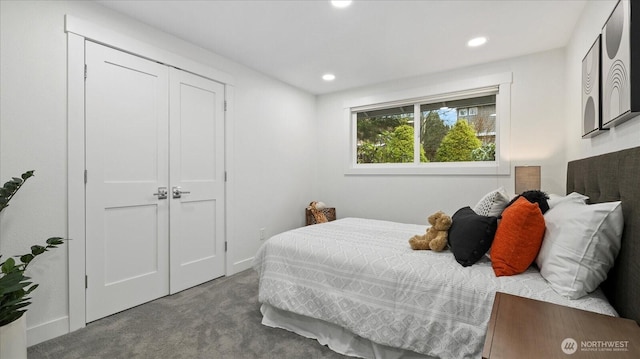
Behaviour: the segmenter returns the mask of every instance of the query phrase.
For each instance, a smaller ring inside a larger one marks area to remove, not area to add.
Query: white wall
[[[549,192],[558,193],[564,191],[564,179],[559,175],[564,165],[564,95],[565,91],[564,50],[558,49],[507,60],[448,72],[391,82],[354,90],[320,96],[317,103],[319,140],[317,152],[321,154],[317,172],[319,183],[315,191],[317,198],[337,208],[338,217],[353,216],[376,218],[415,223],[426,223],[425,217],[440,209],[452,215],[457,209],[468,205],[472,206],[487,192],[503,185],[510,194],[514,192],[513,176],[449,176],[427,175],[403,176],[376,175],[346,176],[344,172],[349,139],[345,132],[344,103],[356,99],[413,89],[428,87],[453,81],[464,81],[475,77],[510,72],[514,75],[511,93],[511,134],[501,134],[511,137],[511,168],[516,165],[542,165],[542,188]]]
[[[26,253],[31,245],[54,235],[67,236],[67,76],[66,35],[64,31],[64,15],[69,14],[159,48],[167,50],[230,74],[234,77],[235,96],[233,126],[232,170],[229,180],[234,192],[229,195],[234,201],[228,204],[227,212],[233,219],[228,228],[233,237],[229,239],[228,266],[232,272],[247,268],[259,245],[259,228],[266,228],[267,235],[302,225],[304,221],[303,209],[312,194],[313,163],[310,159],[315,143],[315,97],[250,69],[122,16],[91,2],[73,1],[4,1],[0,3],[0,180],[4,181],[29,169],[36,169],[36,177],[31,179],[8,209],[1,214],[0,251],[4,256]],[[29,273],[40,286],[33,294],[33,302],[27,314],[29,345],[68,332],[68,290],[67,249],[62,248],[48,254],[33,264]]]
[[[613,128],[609,131],[590,139],[581,139],[582,121],[581,91],[582,85],[581,71],[582,60],[597,37],[618,0],[608,0],[606,1],[589,1],[586,6],[569,44],[566,51],[567,90],[566,95],[566,110],[567,126],[565,131],[567,147],[567,160],[572,160],[615,151],[622,149],[640,146],[640,118],[637,117]]]

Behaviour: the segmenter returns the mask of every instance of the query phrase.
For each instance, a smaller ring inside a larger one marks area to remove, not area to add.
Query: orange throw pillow
[[[522,196],[502,212],[502,219],[499,223],[491,249],[490,254],[493,269],[496,276],[507,276],[522,273],[532,264],[540,250],[545,230],[545,222],[544,217],[537,203],[531,203]]]

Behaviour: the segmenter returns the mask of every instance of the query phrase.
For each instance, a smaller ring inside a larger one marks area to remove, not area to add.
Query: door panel
[[[182,201],[181,205],[182,213],[180,226],[182,229],[182,234],[185,238],[189,238],[192,240],[182,242],[190,246],[179,246],[181,251],[178,254],[182,265],[195,263],[204,258],[213,258],[216,254],[216,242],[208,239],[216,237],[215,229],[216,207],[216,200],[212,201]],[[202,222],[202,218],[207,219]]]
[[[170,173],[171,185],[180,187],[185,193],[179,198],[171,198],[170,239],[170,292],[174,293],[223,275],[225,269],[224,188],[224,86],[213,81],[172,68],[170,74],[170,158],[171,166]]]
[[[126,206],[112,207],[105,210],[104,219],[105,223],[104,250],[106,259],[115,259],[105,261],[105,285],[109,286],[140,276],[144,276],[158,272],[158,259],[157,234],[153,231],[145,231],[140,233],[136,228],[157,228],[158,222],[156,206],[146,206]],[[130,233],[139,232],[135,241],[131,241]],[[138,255],[143,252],[149,255]]]
[[[86,168],[87,172],[86,195],[86,249],[88,285],[86,295],[88,322],[166,295],[169,289],[168,260],[168,232],[169,200],[159,200],[155,194],[160,186],[168,186],[168,67],[100,45],[86,42],[86,61],[88,72],[86,83]]]

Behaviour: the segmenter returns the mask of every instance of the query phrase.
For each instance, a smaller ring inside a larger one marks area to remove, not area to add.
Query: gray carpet
[[[252,269],[206,283],[171,296],[165,297],[91,323],[82,329],[28,348],[28,358],[82,359],[97,358],[176,358],[264,358],[268,359],[295,358],[348,358],[331,351],[314,340],[305,338],[284,330],[263,326],[257,300],[258,276]]]

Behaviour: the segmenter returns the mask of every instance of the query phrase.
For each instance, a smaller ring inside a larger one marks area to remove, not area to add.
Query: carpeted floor
[[[165,297],[88,324],[85,328],[28,348],[28,359],[47,358],[63,359],[118,358],[148,358],[161,359],[196,358],[200,359],[219,358],[241,359],[246,358],[275,359],[298,358],[348,358],[330,350],[316,341],[302,337],[287,331],[263,326],[257,300],[258,276],[252,269],[206,283],[171,296]]]

